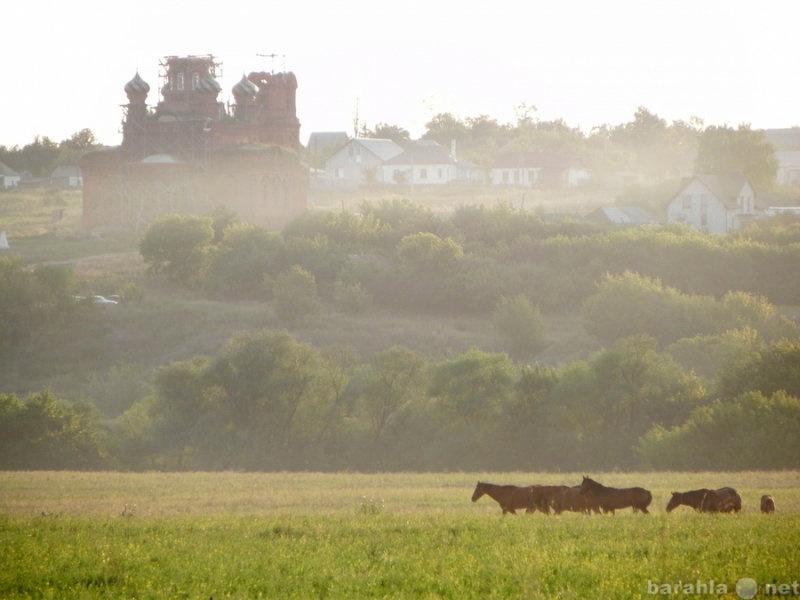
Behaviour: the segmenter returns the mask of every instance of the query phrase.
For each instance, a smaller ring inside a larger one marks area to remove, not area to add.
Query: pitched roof
[[[350,141],[350,143],[355,143],[363,147],[377,156],[384,162],[402,153],[403,149],[392,140],[379,138],[358,138]]]
[[[416,143],[410,146],[402,153],[386,161],[386,165],[412,165],[457,164],[451,155],[445,148],[434,142],[428,142],[426,143]]]
[[[695,180],[701,183],[719,200],[728,208],[735,208],[740,193],[744,186],[749,184],[748,178],[742,175],[726,175],[728,176],[701,174],[684,180],[684,184],[681,189],[682,190]]]
[[[656,223],[657,219],[648,211],[640,207],[632,206],[606,206],[598,208],[587,215],[587,218],[592,220],[617,224],[645,224]]]
[[[307,147],[310,152],[317,154],[323,152],[327,149],[333,147],[337,147],[345,144],[349,138],[346,132],[341,131],[335,132],[312,132],[309,137]]]
[[[80,167],[76,165],[58,165],[50,175],[51,178],[57,178],[80,177],[81,173]]]
[[[495,168],[543,168],[564,169],[582,166],[582,162],[578,158],[566,154],[550,152],[525,152],[518,151],[502,153],[496,156],[493,166]]]
[[[15,171],[6,165],[4,163],[0,162],[0,175],[5,176],[19,176],[19,174]]]

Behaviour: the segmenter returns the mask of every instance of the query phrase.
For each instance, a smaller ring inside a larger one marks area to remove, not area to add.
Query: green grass
[[[653,514],[640,516],[625,510],[614,516],[538,515],[502,516],[496,504],[488,498],[469,502],[476,478],[513,483],[579,481],[578,474],[509,474],[199,473],[179,474],[61,473],[0,473],[0,598],[648,598],[648,584],[714,582],[727,586],[729,598],[735,598],[734,583],[745,575],[763,583],[792,583],[800,560],[800,489],[798,472],[779,473],[678,473],[600,474],[595,477],[612,485],[642,484],[654,492]],[[739,515],[703,515],[681,509],[668,515],[663,511],[671,489],[693,488],[698,480],[709,486],[731,484],[742,492],[745,510]],[[770,517],[758,513],[757,500],[764,489],[775,495],[779,511]]]

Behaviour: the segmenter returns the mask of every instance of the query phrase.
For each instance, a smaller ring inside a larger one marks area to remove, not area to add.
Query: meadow
[[[477,479],[499,483],[579,483],[581,474],[481,473],[144,473],[8,472],[0,474],[0,598],[633,598],[673,595],[710,591],[706,597],[737,598],[736,581],[749,576],[759,583],[759,596],[772,596],[767,584],[791,584],[800,579],[800,471],[732,473],[608,473],[591,475],[609,486],[643,485],[654,493],[650,516],[619,510],[616,515],[502,515],[498,505],[486,496],[474,504],[469,500]],[[734,485],[743,497],[743,512],[733,515],[698,514],[685,507],[668,514],[664,510],[671,491]],[[757,504],[762,492],[774,494],[778,511],[772,516],[761,515]]]

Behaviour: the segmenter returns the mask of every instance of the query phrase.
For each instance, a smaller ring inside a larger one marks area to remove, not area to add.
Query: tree
[[[371,423],[373,443],[378,442],[395,416],[410,402],[420,384],[425,362],[417,353],[402,347],[394,347],[376,355],[371,362],[367,377],[367,383],[362,396],[362,403]]]
[[[502,297],[492,316],[492,321],[495,328],[508,345],[510,355],[519,360],[529,359],[545,347],[546,343],[544,322],[538,308],[532,304],[528,297],[522,293],[512,298]]]
[[[741,125],[736,129],[726,126],[710,126],[703,131],[700,137],[695,169],[695,174],[707,174],[722,175],[741,174],[748,178],[758,192],[768,191],[774,184],[778,167],[778,162],[774,155],[774,148],[768,141],[764,132],[751,129],[749,125]]]
[[[321,309],[321,305],[318,294],[316,281],[313,275],[298,265],[293,265],[289,270],[279,274],[275,281],[273,292],[273,305],[278,318],[285,322],[296,323],[303,318],[316,313]]]
[[[410,134],[408,130],[396,125],[391,125],[384,123],[378,123],[373,130],[366,130],[364,137],[372,138],[389,139],[401,146],[406,146],[410,141]]]
[[[170,281],[185,284],[199,282],[203,276],[214,235],[213,224],[211,217],[171,215],[149,226],[138,246],[144,261],[148,266],[148,272],[152,275],[164,273]]]
[[[242,455],[235,457],[236,464],[243,467],[262,468],[284,464],[290,457],[296,416],[302,404],[308,401],[315,390],[313,383],[317,374],[319,354],[313,347],[299,342],[286,333],[263,332],[255,334],[239,336],[230,340],[209,370],[212,381],[223,392],[220,400],[227,408],[236,437],[237,451]]]
[[[500,414],[502,405],[509,394],[514,378],[514,368],[508,356],[504,354],[490,354],[474,349],[457,358],[443,363],[435,368],[429,391],[430,395],[437,398],[450,412],[470,425],[475,426],[492,420]]]

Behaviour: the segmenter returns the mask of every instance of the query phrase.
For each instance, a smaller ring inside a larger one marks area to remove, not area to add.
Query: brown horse
[[[557,499],[563,490],[568,489],[568,486],[560,485],[532,485],[532,491],[531,506],[534,510],[537,509],[546,514],[550,514],[550,507],[554,508]],[[534,512],[532,510],[528,512]]]
[[[775,513],[775,504],[773,496],[769,495],[762,495],[760,503],[760,509],[762,513],[766,514]]]
[[[588,497],[591,502],[598,505],[603,511],[613,513],[617,509],[632,507],[634,512],[648,513],[647,506],[653,501],[651,492],[641,487],[623,488],[606,487],[584,475],[580,488],[580,493]]]
[[[509,513],[516,514],[516,509],[526,509],[526,512],[534,512],[535,509],[532,503],[532,486],[521,487],[513,485],[500,485],[482,482],[478,482],[472,496],[472,502],[475,502],[485,494],[492,498],[500,505],[503,514]]]
[[[700,510],[703,499],[710,490],[706,488],[699,489],[685,492],[672,492],[672,495],[666,507],[668,513],[681,505],[685,505],[699,511]]]
[[[740,511],[742,506],[741,497],[735,489],[729,487],[725,487],[717,490],[710,490],[705,494],[700,507],[701,512],[710,512],[714,513],[719,512],[727,513]]]
[[[556,514],[560,514],[564,511],[578,512],[588,514],[591,512],[600,513],[600,506],[591,501],[588,496],[580,493],[580,485],[571,487],[564,486],[565,489],[561,490],[555,499],[553,505]]]

